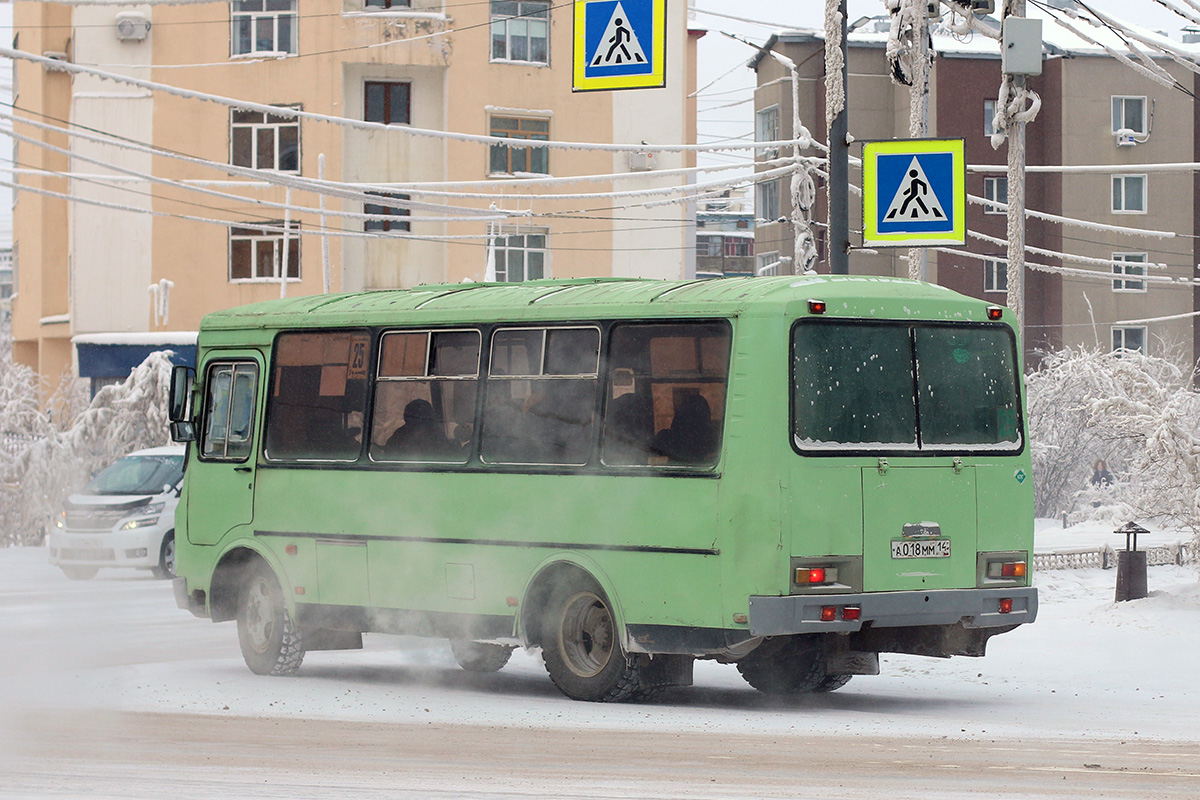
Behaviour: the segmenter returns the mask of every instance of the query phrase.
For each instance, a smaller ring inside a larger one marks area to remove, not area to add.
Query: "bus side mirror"
[[[190,367],[185,365],[177,365],[172,368],[169,392],[168,418],[173,423],[178,423],[187,420],[188,402],[191,391],[194,374],[194,370]]]
[[[174,421],[170,423],[170,435],[173,442],[190,442],[196,440],[194,423],[190,421]]]
[[[194,423],[188,418],[189,403],[195,371],[186,365],[177,365],[172,368],[168,402],[168,417],[170,421],[170,435],[173,442],[188,442],[196,439]]]

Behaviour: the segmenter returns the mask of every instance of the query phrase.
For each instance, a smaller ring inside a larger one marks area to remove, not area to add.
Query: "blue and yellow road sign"
[[[573,91],[581,91],[663,87],[665,81],[666,0],[575,0]]]
[[[918,247],[945,244],[964,244],[966,239],[965,151],[963,139],[915,139],[865,142],[863,156],[863,199],[864,221],[863,245],[868,247],[895,246]]]

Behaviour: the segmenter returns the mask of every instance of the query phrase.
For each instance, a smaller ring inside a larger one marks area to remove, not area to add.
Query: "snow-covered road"
[[[0,797],[792,797],[820,788],[825,797],[961,797],[969,793],[1011,797],[1196,797],[1200,783],[1200,588],[1194,567],[1151,567],[1151,598],[1114,605],[1112,571],[1058,571],[1039,574],[1043,610],[1037,623],[991,641],[987,658],[940,660],[888,656],[881,676],[857,678],[837,693],[783,702],[754,693],[730,666],[699,662],[694,688],[674,690],[646,704],[599,705],[570,702],[554,689],[535,654],[519,653],[496,675],[470,675],[457,668],[443,643],[370,635],[365,652],[310,653],[297,678],[253,677],[241,661],[232,624],[212,625],[175,608],[169,584],[138,573],[113,571],[87,583],[71,582],[45,563],[44,550],[0,549]]]

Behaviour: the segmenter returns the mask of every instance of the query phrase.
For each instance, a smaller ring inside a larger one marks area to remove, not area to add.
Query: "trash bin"
[[[1131,521],[1115,531],[1115,535],[1126,535],[1126,549],[1117,553],[1118,557],[1115,601],[1119,602],[1148,597],[1147,578],[1147,552],[1137,550],[1137,535],[1150,532]]]

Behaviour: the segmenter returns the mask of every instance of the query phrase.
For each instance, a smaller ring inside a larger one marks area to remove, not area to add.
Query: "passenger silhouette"
[[[709,404],[705,398],[697,393],[685,396],[676,409],[670,428],[660,431],[653,440],[650,450],[668,458],[669,463],[693,465],[702,464],[712,461],[718,446],[717,429],[713,422]]]
[[[423,399],[414,399],[407,404],[404,411],[404,424],[395,431],[387,441],[386,448],[390,455],[399,455],[415,459],[444,460],[452,453],[452,443],[444,435],[441,424],[430,402]]]

